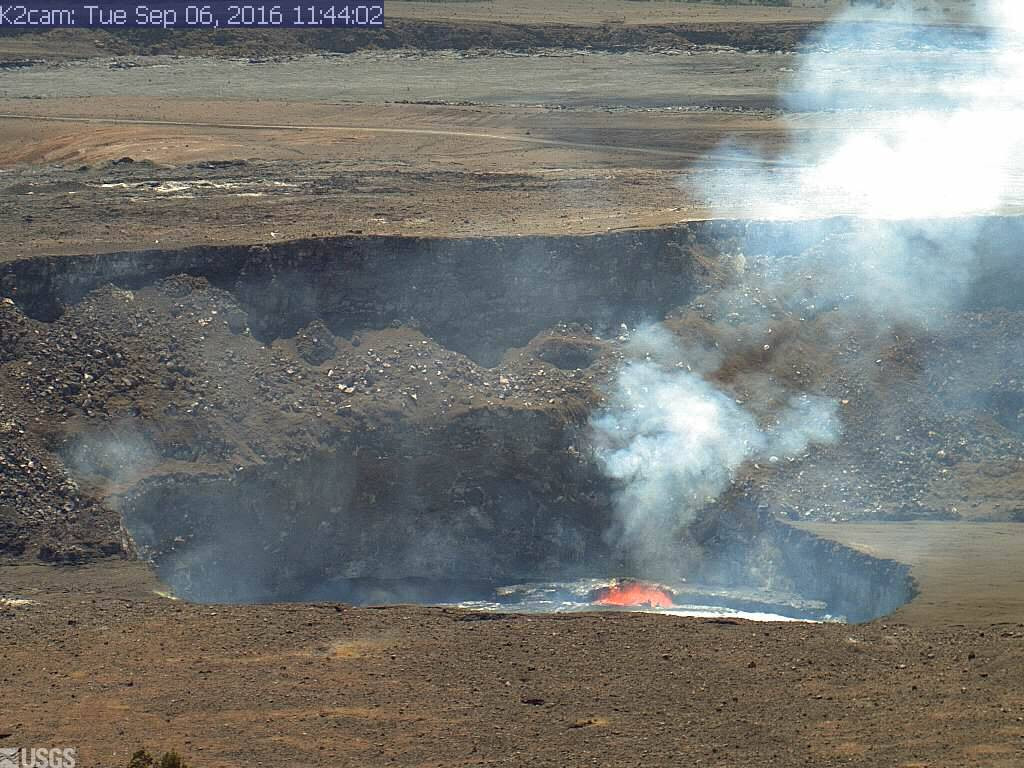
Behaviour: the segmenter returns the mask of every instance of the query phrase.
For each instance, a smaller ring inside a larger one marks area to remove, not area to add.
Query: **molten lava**
[[[669,590],[655,585],[638,582],[625,582],[597,590],[592,600],[594,604],[610,606],[670,608],[674,605],[673,596]]]

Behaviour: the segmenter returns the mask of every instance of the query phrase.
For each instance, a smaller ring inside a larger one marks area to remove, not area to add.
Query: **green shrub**
[[[165,752],[161,758],[157,761],[146,749],[140,749],[133,754],[128,764],[128,768],[188,768],[188,767],[181,755],[174,751]]]

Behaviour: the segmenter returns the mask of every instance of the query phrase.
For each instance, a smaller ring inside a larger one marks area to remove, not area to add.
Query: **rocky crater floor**
[[[3,266],[0,313],[4,398],[0,545],[9,560],[70,563],[121,556],[152,558],[165,581],[192,599],[222,601],[301,600],[342,579],[456,580],[475,587],[526,580],[634,574],[639,565],[611,539],[617,487],[595,460],[589,419],[604,407],[621,366],[648,356],[636,339],[656,320],[684,350],[676,366],[696,365],[700,353],[718,356],[714,383],[764,419],[789,390],[823,395],[837,402],[842,438],[798,455],[744,463],[730,491],[679,532],[677,572],[702,583],[776,588],[844,603],[847,615],[864,619],[891,610],[914,594],[905,572],[877,561],[851,582],[828,571],[836,552],[813,551],[779,520],[1021,520],[1022,468],[1019,303],[1008,261],[1016,219],[993,219],[983,223],[984,257],[960,311],[935,317],[928,327],[880,324],[861,300],[836,298],[832,307],[812,304],[823,288],[782,289],[772,278],[781,244],[804,260],[842,246],[850,223],[756,225],[721,222],[606,236],[445,240],[359,237],[249,247],[207,248],[14,261]],[[950,223],[931,234],[953,238],[959,225]]]

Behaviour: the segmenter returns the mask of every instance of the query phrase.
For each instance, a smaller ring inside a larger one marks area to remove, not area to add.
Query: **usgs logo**
[[[76,749],[63,747],[43,748],[0,748],[0,768],[76,768],[77,762]]]

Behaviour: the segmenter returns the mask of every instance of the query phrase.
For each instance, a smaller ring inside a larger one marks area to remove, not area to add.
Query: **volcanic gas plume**
[[[842,13],[819,35],[780,99],[790,113],[818,110],[844,114],[842,121],[794,122],[788,148],[782,157],[768,157],[733,140],[718,149],[716,155],[746,154],[751,169],[707,177],[703,196],[716,211],[738,203],[751,218],[798,219],[848,214],[868,219],[901,220],[986,214],[998,209],[1021,167],[1024,142],[1024,7],[1014,0],[990,0],[977,10],[974,22],[992,32],[971,50],[959,45],[919,19],[908,2],[890,12],[890,26],[872,26],[870,46],[863,39],[856,8]],[[921,44],[908,46],[902,37],[908,28],[920,32]],[[877,84],[866,98],[862,82]]]
[[[618,526],[610,535],[642,573],[670,573],[678,551],[677,531],[692,522],[703,507],[726,489],[744,463],[758,457],[778,460],[777,454],[793,459],[805,452],[810,444],[834,441],[839,431],[833,400],[805,393],[794,393],[770,423],[760,424],[753,414],[712,382],[713,369],[699,373],[674,360],[688,355],[664,328],[655,325],[639,332],[636,348],[642,351],[642,359],[627,363],[620,371],[607,405],[591,422],[597,457],[607,475],[621,484],[615,500]],[[692,359],[716,359],[695,354]]]
[[[824,31],[780,100],[791,113],[813,106],[829,116],[796,129],[783,156],[766,157],[731,140],[715,154],[748,156],[743,171],[709,174],[696,194],[724,217],[739,210],[754,219],[820,218],[840,214],[857,216],[846,242],[809,251],[795,242],[751,243],[733,256],[739,278],[707,308],[707,322],[719,337],[737,340],[722,306],[743,304],[742,312],[733,312],[751,340],[761,334],[765,355],[774,354],[778,343],[772,327],[785,312],[797,327],[824,310],[835,314],[830,327],[838,344],[855,322],[881,329],[926,327],[939,321],[964,298],[976,263],[974,227],[965,226],[957,238],[935,238],[926,220],[996,211],[1024,161],[1024,12],[1015,1],[993,0],[979,14],[978,21],[995,30],[973,50],[938,55],[925,43],[907,48],[895,39],[915,23],[914,12],[904,5],[893,11],[892,39],[851,46],[850,35],[862,34],[846,13]],[[702,508],[725,492],[746,462],[798,457],[814,445],[835,440],[840,431],[835,402],[810,387],[806,392],[766,375],[742,402],[719,374],[726,348],[683,348],[679,339],[658,324],[634,337],[631,359],[620,369],[605,406],[591,421],[596,453],[605,473],[619,485],[615,503],[618,525],[609,535],[628,553],[642,574],[670,569],[679,532],[691,523]],[[865,105],[864,88],[853,88],[850,77],[904,86],[879,89]],[[751,282],[776,304],[749,300]],[[758,261],[748,260],[744,252],[758,252]],[[711,157],[710,167],[729,167]]]
[[[977,9],[975,22],[990,33],[968,49],[918,20],[908,2],[892,10],[892,25],[872,28],[878,39],[861,40],[856,10],[847,11],[826,27],[779,99],[791,115],[817,109],[820,115],[810,122],[792,118],[788,144],[781,156],[767,156],[734,140],[724,144],[710,158],[746,156],[745,169],[703,176],[694,193],[719,215],[740,213],[751,219],[820,219],[831,216],[854,216],[855,230],[846,247],[827,254],[826,264],[813,264],[783,243],[773,247],[778,258],[771,278],[779,288],[791,286],[813,271],[819,307],[853,299],[868,307],[883,323],[925,326],[941,311],[959,305],[969,287],[976,259],[976,228],[965,222],[961,235],[950,241],[934,238],[927,220],[992,214],[1017,193],[1016,181],[1024,167],[1024,7],[1012,0],[991,0]],[[915,29],[923,39],[915,46],[898,37]],[[867,98],[857,83],[878,83]],[[920,258],[923,242],[934,252],[935,258]]]

